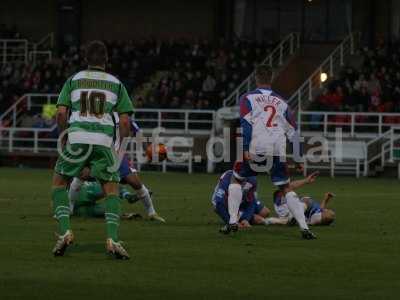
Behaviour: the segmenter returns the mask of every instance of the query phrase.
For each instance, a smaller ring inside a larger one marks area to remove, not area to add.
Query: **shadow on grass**
[[[76,243],[68,249],[68,252],[72,254],[75,253],[87,253],[100,254],[104,254],[105,252],[105,245],[102,243],[96,242],[98,243]]]

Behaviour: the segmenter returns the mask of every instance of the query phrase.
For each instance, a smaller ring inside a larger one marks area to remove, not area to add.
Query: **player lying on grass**
[[[151,196],[151,192],[143,185],[137,173],[136,169],[130,167],[129,162],[127,156],[125,156],[120,166],[119,172],[121,180],[120,183],[120,198],[127,200],[131,204],[141,201],[143,204],[150,220],[158,221],[165,224],[165,219],[159,216],[155,210]],[[81,174],[81,178],[74,178],[70,185],[69,192],[69,197],[70,201],[79,197],[80,190],[84,183],[86,179],[90,179],[90,169],[85,168]],[[126,184],[127,183],[136,191],[136,195],[131,193],[125,188],[122,187],[122,183]],[[97,192],[97,197],[100,198],[104,197],[104,193],[102,194]]]
[[[96,217],[100,214],[101,216],[102,206],[100,203],[94,203],[104,197],[104,193],[102,190],[100,185],[96,182],[89,182],[84,180],[90,179],[90,168],[85,168],[81,174],[81,178],[74,178],[70,185],[69,192],[69,197],[70,201],[76,209],[77,205],[76,201],[79,201],[78,207],[83,206],[83,207],[88,206],[92,207],[88,211],[88,216]],[[129,167],[129,163],[125,156],[120,168],[120,177],[122,178],[121,182],[125,182],[128,180],[135,183],[135,187],[141,186],[141,188],[136,190],[138,194],[136,195],[131,193],[120,184],[120,198],[126,200],[132,204],[141,201],[144,205],[150,220],[154,220],[165,223],[165,220],[157,214],[154,208],[150,193],[140,180],[135,169]],[[84,187],[83,198],[82,195],[82,190]],[[145,189],[146,193],[139,193],[144,191]],[[124,218],[128,217],[125,213]],[[87,200],[84,198],[90,198]],[[91,213],[92,210],[94,214]]]
[[[255,176],[245,178],[239,178],[243,189],[243,193],[239,209],[238,218],[239,221],[238,228],[246,228],[251,226],[251,224],[257,224],[262,221],[268,216],[270,211],[257,199],[257,180]],[[230,217],[228,204],[229,194],[229,188],[231,181],[238,175],[232,170],[228,170],[221,176],[212,196],[212,204],[217,215],[222,219],[225,224],[229,224]],[[221,229],[222,234],[227,232]]]
[[[327,208],[329,202],[334,196],[332,193],[328,192],[324,194],[323,200],[319,202],[308,196],[302,197],[300,199],[304,206],[304,212],[307,224],[310,225],[329,225],[335,220],[336,216],[335,212],[331,209]],[[288,209],[287,204],[283,195],[281,191],[276,191],[273,196],[274,206],[275,211],[279,218],[266,218],[263,223],[266,225],[271,225],[276,224],[283,225],[292,224],[293,218]]]
[[[96,218],[101,218],[105,216],[105,207],[104,202],[100,202],[100,200],[104,199],[104,193],[102,189],[101,184],[96,181],[80,181],[79,188],[77,188],[78,185],[76,184],[77,178],[74,178],[72,183],[69,192],[70,206],[71,214],[75,216],[81,217]],[[121,219],[128,219],[141,218],[141,214],[130,212],[128,213],[124,213],[121,215]],[[124,193],[129,194],[133,197],[134,195],[122,187],[120,187],[120,194]],[[73,186],[75,188],[71,188]]]

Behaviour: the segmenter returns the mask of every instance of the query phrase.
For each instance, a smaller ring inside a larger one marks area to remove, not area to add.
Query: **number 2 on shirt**
[[[271,127],[275,127],[278,125],[274,123],[274,124],[272,123],[276,114],[276,108],[274,106],[270,105],[266,105],[264,108],[264,111],[268,113],[268,112],[270,113],[268,117],[267,118],[266,127],[270,128]]]

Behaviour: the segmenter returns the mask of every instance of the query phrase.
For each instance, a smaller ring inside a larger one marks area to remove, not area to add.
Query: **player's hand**
[[[90,177],[90,168],[86,167],[84,167],[81,172],[80,177],[81,180],[85,181],[89,179]]]
[[[304,169],[304,164],[302,163],[296,163],[296,169],[299,173],[303,173]]]
[[[307,176],[306,180],[308,184],[314,183],[316,179],[319,175],[320,174],[319,171],[315,171],[317,172],[314,172],[308,176]]]
[[[244,229],[249,228],[251,227],[250,223],[246,220],[242,220],[239,224],[239,228]]]
[[[336,195],[331,192],[327,192],[325,195],[325,197],[328,199],[332,199],[330,198],[336,197],[334,196]]]
[[[64,134],[62,137],[61,142],[61,149],[64,150],[67,144],[68,138],[68,134]]]
[[[243,156],[244,161],[250,161],[251,159],[249,151],[244,151]]]

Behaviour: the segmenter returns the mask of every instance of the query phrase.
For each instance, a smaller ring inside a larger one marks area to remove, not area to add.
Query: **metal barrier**
[[[28,59],[28,41],[24,39],[0,39],[0,64],[13,63],[27,63]]]
[[[289,102],[292,108],[301,110],[306,108],[306,104],[312,101],[317,91],[319,91],[322,86],[321,77],[321,73],[326,73],[330,77],[332,77],[339,72],[342,68],[346,59],[351,55],[354,54],[355,45],[355,41],[358,40],[359,35],[355,33],[352,33],[346,37],[333,51],[322,63],[315,71],[300,87],[290,98],[288,102]]]
[[[56,104],[58,96],[58,94],[26,94],[21,97],[9,108],[0,116],[0,124],[4,124],[6,120],[10,122],[9,127],[17,127],[19,123],[21,114],[25,111],[30,111],[33,109],[38,109],[41,113],[41,110],[44,104]]]
[[[29,51],[29,56],[28,54],[29,61],[30,61],[35,65],[38,59],[43,59],[47,61],[52,59],[52,52],[49,50],[45,51],[37,50],[31,50],[33,51]]]
[[[291,33],[283,39],[280,43],[262,62],[262,64],[266,64],[272,67],[278,67],[283,65],[296,51],[300,46],[300,38],[298,33]],[[255,88],[255,73],[254,71],[223,101],[223,106],[233,106],[238,104],[240,96],[245,93]]]
[[[399,126],[400,122],[400,113],[360,113],[338,112],[306,111],[298,111],[298,126],[303,135],[307,135],[308,133],[319,132],[326,136],[334,135],[337,128],[341,128],[344,136],[354,137],[358,136],[363,137],[369,137],[373,138],[378,136],[389,129],[394,126]]]
[[[56,125],[54,125],[50,128],[43,129],[39,128],[0,128],[0,150],[9,152],[20,151],[37,153],[42,152],[55,152],[57,148],[57,137],[50,137],[56,129]]]
[[[209,136],[214,127],[215,111],[209,110],[189,110],[167,109],[158,110],[156,109],[136,109],[133,115],[134,120],[137,122],[145,134],[151,134],[155,128],[161,127],[165,129],[164,133],[171,136],[177,134],[195,136]],[[10,152],[17,151],[29,151],[35,153],[52,151],[56,151],[56,124],[49,128],[44,129],[40,128],[21,128],[16,126],[6,127],[0,127],[0,149]],[[26,102],[26,107],[32,108],[41,106],[32,100],[34,94],[27,94],[24,99],[19,99]],[[13,124],[17,124],[18,106],[14,106],[11,110],[9,109],[6,113],[11,116]],[[54,103],[53,100],[56,95],[43,95],[42,99],[48,103]]]
[[[54,46],[54,33],[49,33],[36,43],[34,42],[32,43],[25,39],[0,39],[0,64],[13,63],[26,63],[30,60],[34,65],[39,57],[43,57],[46,59],[52,59],[52,54],[51,50]]]
[[[133,118],[139,125],[139,126],[145,130],[152,130],[155,128],[161,127],[165,128],[167,132],[174,133],[188,134],[197,135],[197,134],[204,135],[209,135],[213,129],[216,111],[210,110],[190,110],[168,109],[135,109],[133,116]]]
[[[381,162],[380,163],[380,167],[382,171],[386,164],[393,164],[395,160],[400,160],[400,158],[395,156],[395,151],[399,151],[400,147],[398,144],[400,141],[400,127],[392,127],[387,131],[381,135],[365,144],[365,150],[367,154],[367,159],[364,166],[364,176],[367,176],[370,169],[371,164],[377,161]],[[400,164],[398,167],[400,168]]]

